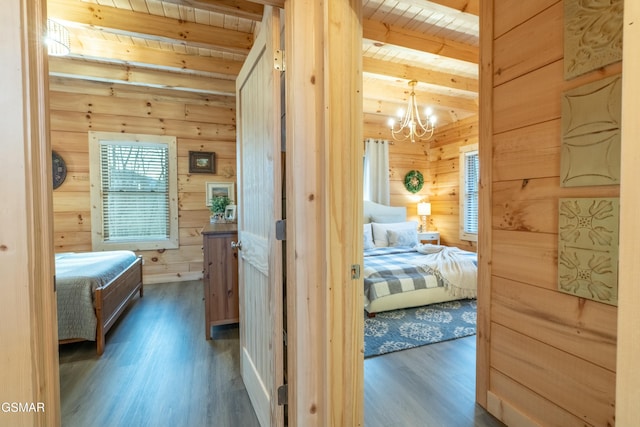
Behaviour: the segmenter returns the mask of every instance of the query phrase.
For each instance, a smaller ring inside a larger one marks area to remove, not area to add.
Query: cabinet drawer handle
[[[231,248],[234,249],[241,250],[242,248],[242,243],[241,241],[235,242],[236,241],[231,241]]]

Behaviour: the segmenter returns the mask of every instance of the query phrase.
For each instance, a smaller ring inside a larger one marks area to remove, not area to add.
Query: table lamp
[[[422,232],[426,232],[427,230],[427,224],[426,219],[431,213],[431,204],[427,202],[420,202],[417,206],[418,215],[421,216],[422,222],[420,231]]]

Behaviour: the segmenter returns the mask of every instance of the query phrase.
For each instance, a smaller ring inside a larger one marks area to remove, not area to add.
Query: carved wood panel
[[[563,93],[562,98],[562,122],[561,187],[568,187],[598,185],[614,185],[620,182],[621,75],[617,75],[582,86]]]
[[[558,290],[574,295],[617,306],[619,218],[619,198],[560,198],[559,203]]]
[[[570,79],[622,59],[623,5],[623,0],[600,1],[594,0],[565,0],[564,50],[564,57],[565,79]]]

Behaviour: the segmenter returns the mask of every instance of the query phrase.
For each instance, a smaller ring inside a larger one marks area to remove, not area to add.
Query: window
[[[478,201],[479,179],[479,163],[478,148],[477,144],[474,144],[460,148],[460,239],[468,241],[477,241],[478,227]]]
[[[94,250],[112,250],[119,249],[142,250],[178,248],[177,168],[176,145],[176,137],[100,132],[89,132],[90,173],[92,213],[92,245]]]

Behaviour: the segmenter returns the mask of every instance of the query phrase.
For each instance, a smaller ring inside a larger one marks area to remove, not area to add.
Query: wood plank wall
[[[417,202],[422,201],[430,201],[432,208],[432,215],[428,217],[428,230],[440,231],[442,244],[459,247],[466,250],[476,252],[476,242],[460,241],[459,235],[459,147],[478,142],[478,117],[474,116],[436,129],[433,137],[425,142],[394,142],[389,149],[390,201],[391,206],[406,206],[408,219],[421,221],[417,214]],[[404,177],[408,171],[416,169],[423,173],[425,180],[425,184],[422,190],[414,195],[404,188]],[[388,129],[382,128],[365,119],[364,130],[366,138],[389,139]]]
[[[495,18],[492,42],[493,66],[483,78],[493,79],[493,108],[486,114],[493,118],[493,135],[484,144],[491,144],[492,160],[480,159],[481,165],[492,164],[491,217],[480,220],[491,221],[492,272],[490,290],[489,366],[478,369],[489,368],[488,399],[489,410],[508,425],[575,426],[614,426],[616,359],[616,307],[562,293],[557,290],[558,198],[563,197],[619,197],[619,186],[560,188],[560,98],[563,91],[621,72],[621,62],[568,81],[563,78],[563,2],[551,0],[521,1],[495,1],[494,17],[484,16],[489,21]]]
[[[138,252],[144,257],[144,282],[151,283],[198,279],[202,277],[203,261],[201,229],[209,220],[209,212],[205,204],[205,182],[236,182],[235,97],[214,96],[206,98],[192,94],[151,89],[138,89],[122,85],[83,82],[52,77],[50,88],[52,148],[64,158],[68,168],[68,174],[64,183],[53,192],[54,220],[54,243],[56,252],[91,251],[91,226],[89,180],[88,131],[124,132],[176,136],[178,145],[179,239],[179,249]],[[216,174],[188,174],[188,151],[216,152]]]

